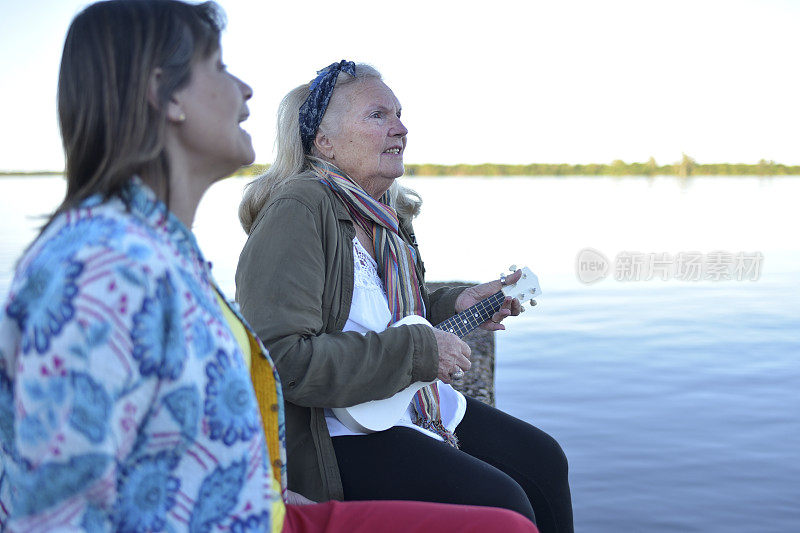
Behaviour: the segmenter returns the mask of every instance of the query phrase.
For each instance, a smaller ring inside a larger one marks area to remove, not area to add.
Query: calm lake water
[[[800,242],[799,177],[783,178],[438,178],[411,178],[404,182],[421,193],[425,202],[416,226],[430,280],[489,280],[512,264],[527,265],[538,274],[543,291],[538,307],[507,323],[508,330],[497,336],[497,404],[501,408],[540,427],[559,439],[569,459],[577,531],[708,532],[800,532]],[[59,177],[0,178],[0,295],[5,295],[15,261],[41,221],[30,217],[50,211],[59,201],[65,187]],[[234,215],[246,180],[236,178],[216,184],[203,199],[194,230],[222,288],[233,296],[233,273],[245,237]],[[756,281],[751,270],[744,280],[614,279],[626,276],[621,257],[669,254],[675,265],[680,254],[696,254],[709,266],[714,253],[761,255]],[[610,270],[606,278],[588,285],[578,280],[576,259],[585,247],[605,255]]]

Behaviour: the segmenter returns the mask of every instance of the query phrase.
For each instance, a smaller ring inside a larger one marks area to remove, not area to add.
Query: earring
[[[181,113],[178,118],[178,122],[184,122],[186,119],[186,115],[183,113]]]

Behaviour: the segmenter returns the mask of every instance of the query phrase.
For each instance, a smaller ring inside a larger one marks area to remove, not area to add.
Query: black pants
[[[410,428],[398,427],[364,436],[342,436],[332,438],[343,483],[345,500],[412,500],[500,507],[518,512],[534,520],[542,533],[573,531],[572,507],[567,475],[567,460],[558,443],[546,433],[526,423],[478,401],[467,398],[466,415],[455,431],[462,449],[456,449]]]

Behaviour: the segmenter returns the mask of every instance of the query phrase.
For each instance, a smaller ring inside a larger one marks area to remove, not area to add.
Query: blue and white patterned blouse
[[[280,447],[276,464],[283,475],[273,476],[259,408],[242,354],[221,313],[208,267],[191,232],[135,177],[119,198],[103,201],[97,196],[56,218],[20,261],[0,323],[0,529],[30,532],[72,528],[90,531],[236,531],[272,530],[283,517],[282,491],[286,487],[282,399],[278,385],[276,413]]]

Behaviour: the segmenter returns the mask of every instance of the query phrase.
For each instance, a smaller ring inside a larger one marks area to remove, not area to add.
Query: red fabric
[[[539,533],[535,525],[522,515],[506,509],[486,507],[405,501],[358,501],[348,502],[331,501],[320,504],[306,505],[287,505],[282,533],[374,533],[444,532],[449,531],[483,533]]]

